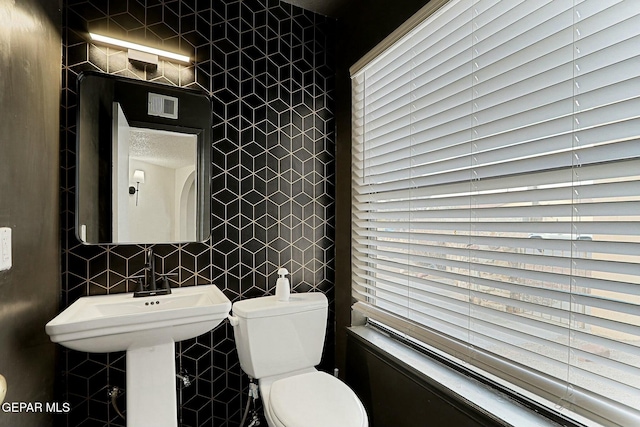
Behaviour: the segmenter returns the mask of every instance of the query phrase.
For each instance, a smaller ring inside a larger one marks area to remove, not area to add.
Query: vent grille
[[[174,119],[178,119],[178,98],[154,93],[148,93],[148,114],[152,116],[156,116]]]

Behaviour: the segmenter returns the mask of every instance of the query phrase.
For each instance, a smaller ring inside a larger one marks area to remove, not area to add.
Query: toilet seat
[[[367,415],[361,402],[352,390],[337,378],[323,372],[315,371],[277,380],[271,384],[268,405],[274,422],[284,427],[364,427],[368,425]]]

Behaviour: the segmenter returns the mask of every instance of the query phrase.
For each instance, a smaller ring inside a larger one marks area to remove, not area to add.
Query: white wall
[[[127,241],[134,242],[168,242],[173,241],[172,231],[175,226],[175,176],[174,169],[166,168],[130,158],[130,171],[138,169],[145,171],[145,183],[139,185],[138,202],[137,207],[135,195],[129,197],[129,222],[130,232]]]

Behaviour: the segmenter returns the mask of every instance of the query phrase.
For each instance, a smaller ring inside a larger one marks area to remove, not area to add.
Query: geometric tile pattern
[[[132,291],[125,278],[142,269],[145,245],[108,245],[84,246],[75,238],[76,80],[82,70],[94,70],[184,87],[197,87],[211,95],[213,104],[212,155],[212,236],[205,244],[154,244],[154,252],[162,258],[158,269],[179,274],[170,279],[174,287],[213,282],[233,301],[274,292],[277,270],[281,265],[290,271],[294,292],[321,291],[330,299],[330,315],[323,367],[333,368],[335,127],[333,100],[335,82],[332,53],[334,22],[328,18],[276,0],[65,0],[63,14],[63,87],[61,111],[61,197],[63,306],[71,303],[81,296]],[[176,344],[176,370],[188,373],[193,385],[179,387],[177,404],[182,426],[238,426],[245,401],[248,381],[239,366],[231,327],[225,322],[209,334]],[[72,410],[60,419],[60,425],[124,426],[123,422],[109,404],[108,386],[125,387],[125,353],[93,354],[64,350],[60,365],[60,399],[70,402]],[[189,54],[195,60],[187,66],[161,61],[156,68],[139,69],[128,62],[124,51],[88,43],[87,30],[106,33]],[[126,409],[123,395],[117,399],[121,409]]]

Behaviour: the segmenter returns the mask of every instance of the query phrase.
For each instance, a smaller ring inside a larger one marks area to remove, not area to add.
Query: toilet
[[[233,314],[230,318],[234,330],[235,340],[241,367],[248,376],[258,380],[265,416],[269,427],[368,427],[368,419],[362,403],[351,389],[336,377],[314,369],[320,362],[323,348],[327,322],[328,304],[326,296],[321,293],[291,294],[289,301],[280,301],[274,296],[261,297],[235,302],[232,307]]]

